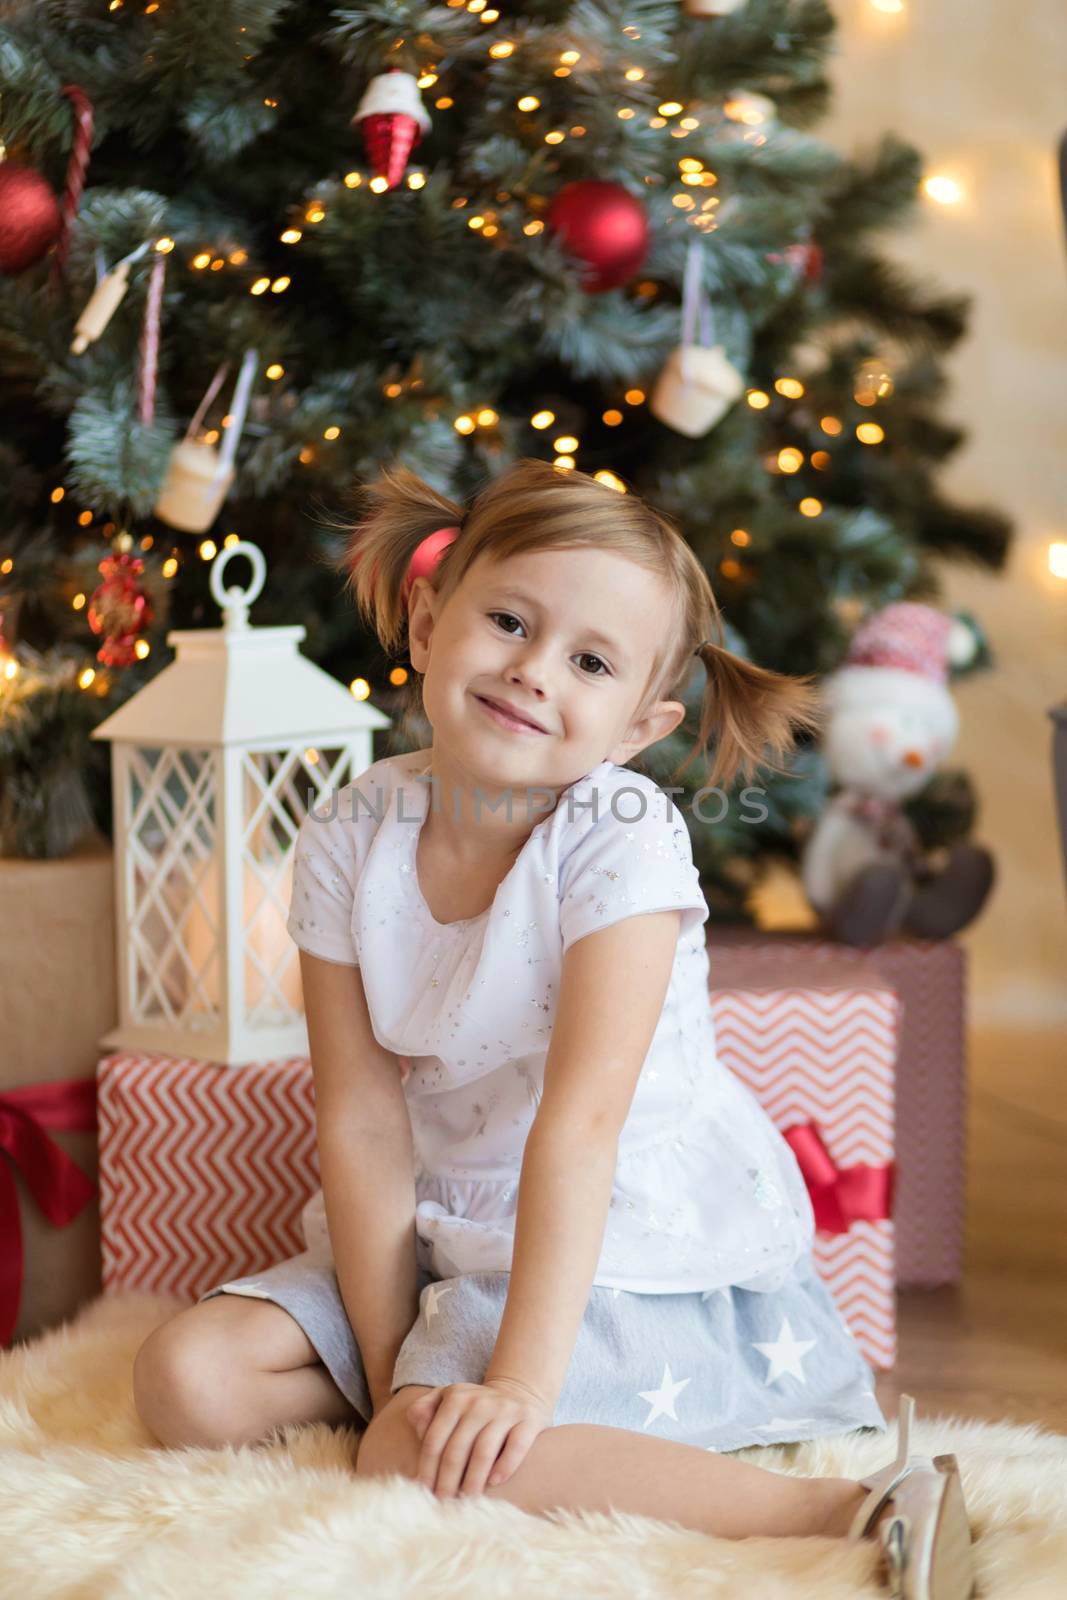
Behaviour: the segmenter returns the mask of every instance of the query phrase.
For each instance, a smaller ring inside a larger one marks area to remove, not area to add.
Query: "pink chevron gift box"
[[[829,963],[843,981],[872,969],[897,993],[900,1003],[898,1054],[895,1079],[895,1149],[896,1179],[893,1210],[897,1284],[932,1288],[960,1282],[963,1270],[966,1206],[967,1033],[967,968],[965,947],[953,939],[934,941],[900,935],[870,949],[851,948],[807,930],[765,932],[746,925],[714,925],[709,934],[711,968],[716,977],[728,952],[742,958],[743,971],[779,985],[795,980],[796,964]]]
[[[125,1052],[103,1057],[97,1066],[97,1099],[100,1152],[99,1174],[103,1289],[138,1287],[181,1295],[193,1300],[219,1280],[254,1273],[304,1249],[300,1211],[319,1183],[312,1071],[306,1057],[237,1067],[157,1053]]]
[[[894,1169],[894,1104],[899,1005],[895,990],[871,964],[805,960],[794,952],[788,961],[751,963],[746,949],[720,948],[714,926],[709,935],[710,992],[718,1058],[748,1086],[794,1149],[810,1192],[817,1225],[813,1253],[816,1267],[866,1359],[875,1367],[890,1368],[897,1358],[893,1203]]]

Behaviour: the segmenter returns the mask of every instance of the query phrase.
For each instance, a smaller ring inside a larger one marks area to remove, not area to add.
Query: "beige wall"
[[[1017,522],[1011,566],[999,576],[945,564],[945,600],[980,616],[999,662],[995,669],[959,686],[962,733],[955,758],[974,775],[981,809],[976,835],[997,855],[1000,879],[982,917],[961,936],[971,956],[971,1015],[978,1022],[1062,1023],[1067,1063],[1067,892],[1056,832],[1050,773],[1051,705],[1067,699],[1067,581],[1048,572],[1048,542],[1067,539],[1064,457],[1067,443],[1067,249],[1059,202],[1055,150],[1067,122],[1067,7],[1062,0],[1029,0],[1011,7],[998,0],[905,0],[901,15],[885,15],[865,0],[835,0],[840,28],[832,71],[837,99],[825,136],[840,149],[853,152],[889,129],[911,139],[924,154],[926,172],[945,172],[963,185],[964,198],[949,208],[924,199],[916,225],[885,235],[888,250],[910,265],[975,298],[969,337],[949,359],[953,385],[944,413],[969,429],[969,441],[946,470],[944,488],[958,499],[1001,505]]]

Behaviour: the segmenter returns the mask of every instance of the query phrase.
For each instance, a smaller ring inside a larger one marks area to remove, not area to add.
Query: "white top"
[[[419,832],[430,805],[429,750],[382,758],[305,817],[298,834],[288,930],[298,946],[323,959],[360,966],[375,1038],[412,1064],[405,1085],[416,1158],[416,1255],[440,1277],[510,1268],[522,1152],[541,1094],[564,951],[582,935],[631,916],[675,907],[681,911],[678,943],[667,995],[618,1144],[618,1162],[594,1284],[650,1293],[719,1288],[777,1289],[812,1243],[815,1217],[794,1153],[745,1085],[717,1060],[703,925],[708,915],[685,822],[671,800],[651,779],[606,760],[561,794],[554,811],[536,824],[484,914],[448,924],[435,921],[419,890],[415,861]],[[329,1248],[321,1188],[304,1209],[306,1243]],[[521,793],[512,808],[526,816]]]

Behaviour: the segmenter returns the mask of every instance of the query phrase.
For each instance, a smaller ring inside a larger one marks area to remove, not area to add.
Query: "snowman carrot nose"
[[[914,750],[907,750],[902,757],[904,764],[914,767],[922,767],[924,764],[924,758],[921,752]]]

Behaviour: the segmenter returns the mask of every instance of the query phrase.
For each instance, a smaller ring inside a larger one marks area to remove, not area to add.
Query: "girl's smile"
[[[506,702],[500,701],[474,692],[473,697],[483,708],[491,720],[510,731],[532,735],[542,735],[549,731],[532,719],[528,719],[513,706]]]

